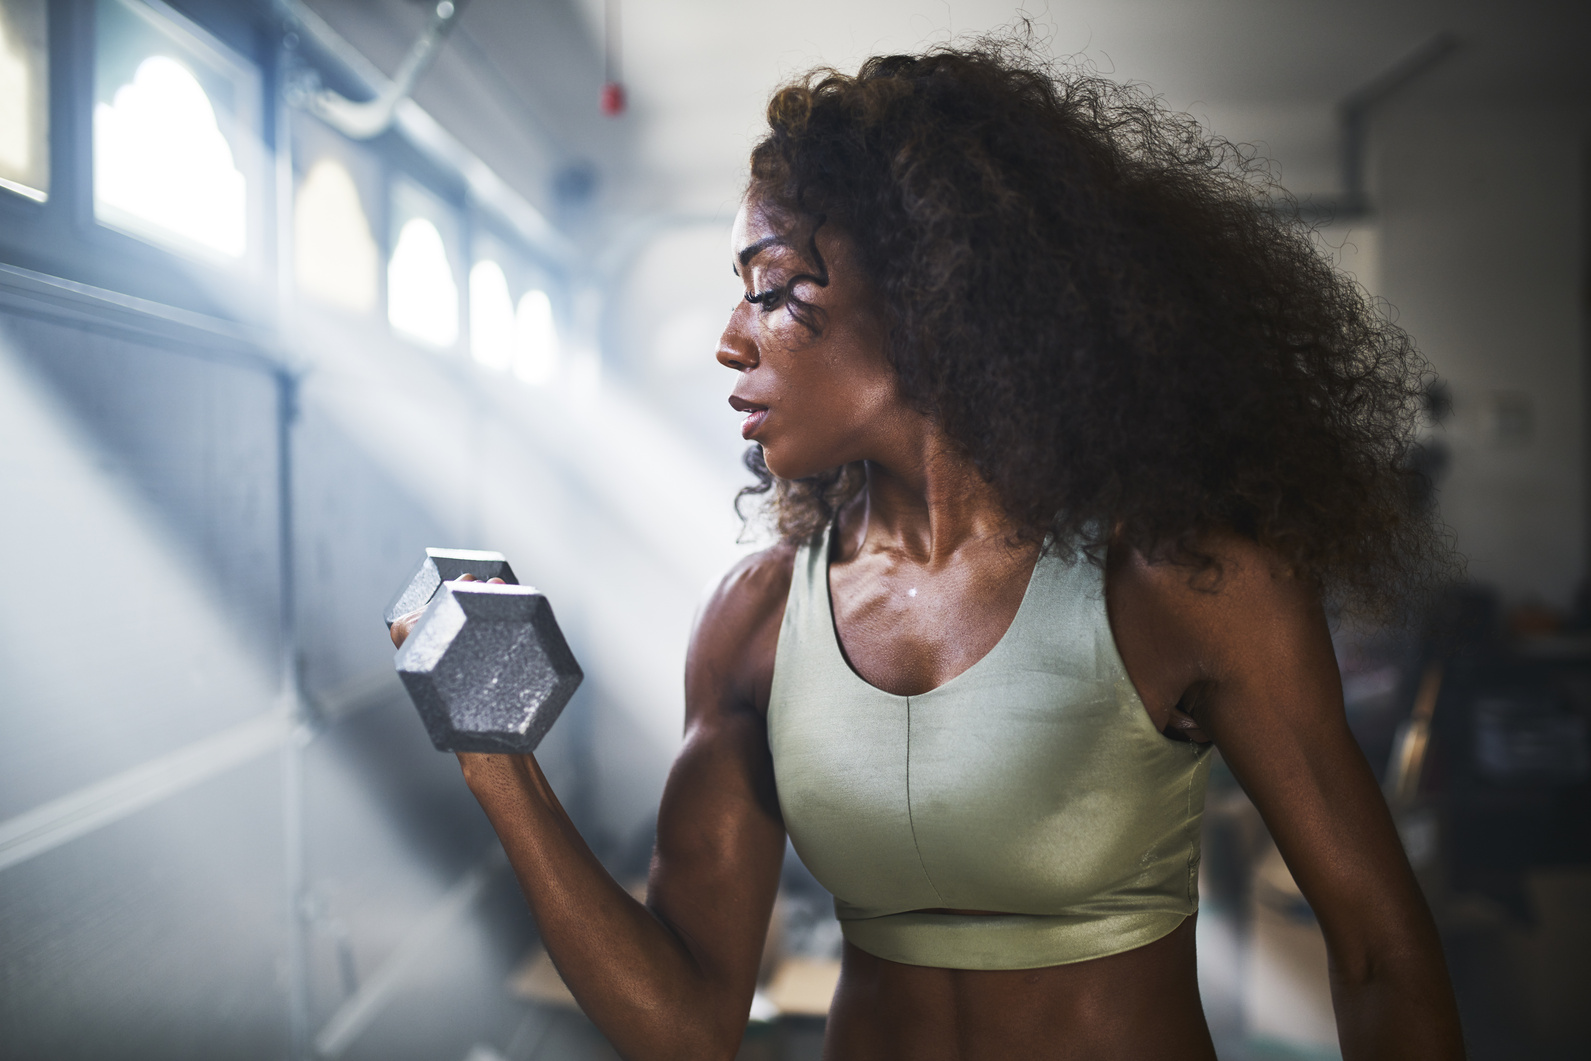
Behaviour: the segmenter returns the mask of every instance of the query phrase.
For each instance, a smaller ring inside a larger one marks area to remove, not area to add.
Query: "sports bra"
[[[868,684],[850,668],[837,641],[829,592],[830,533],[798,549],[777,648],[766,722],[779,803],[794,849],[832,895],[845,939],[871,955],[906,964],[964,969],[1022,969],[1081,961],[1130,950],[1165,936],[1197,910],[1197,870],[1209,746],[1171,740],[1156,730],[1125,671],[1107,620],[1102,567],[1079,556],[1040,555],[1012,625],[992,650],[967,670],[926,694],[898,697]],[[991,914],[924,912],[947,909],[996,912]]]

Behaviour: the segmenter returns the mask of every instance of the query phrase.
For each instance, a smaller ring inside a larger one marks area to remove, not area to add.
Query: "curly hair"
[[[1341,607],[1384,615],[1449,566],[1449,556],[1409,466],[1427,368],[1407,335],[1318,252],[1295,204],[1252,151],[1213,136],[1142,89],[1046,62],[1024,38],[1012,36],[866,60],[855,77],[822,68],[776,91],[766,111],[770,130],[752,151],[750,192],[783,223],[812,232],[805,249],[823,279],[814,232],[830,224],[850,239],[885,308],[889,356],[907,400],[937,422],[995,490],[1023,533],[1102,558],[1108,541],[1204,570],[1220,566],[1200,546],[1211,532],[1235,533],[1264,545]],[[758,478],[735,502],[764,494],[771,519],[786,540],[809,538],[864,487],[860,464],[797,481],[775,480],[754,446],[745,461]]]

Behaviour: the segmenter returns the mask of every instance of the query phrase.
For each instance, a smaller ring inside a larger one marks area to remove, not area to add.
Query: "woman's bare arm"
[[[1197,689],[1195,719],[1215,743],[1261,814],[1325,934],[1340,1043],[1345,1060],[1451,1061],[1465,1056],[1457,1011],[1433,919],[1412,873],[1376,780],[1347,725],[1337,666],[1319,596],[1250,543],[1221,543],[1221,577],[1189,580],[1187,569],[1133,558],[1112,564],[1112,618],[1135,682],[1143,673],[1145,701],[1159,701],[1162,713],[1188,689]]]
[[[465,777],[496,830],[526,896],[549,954],[587,1015],[626,1059],[732,1059],[743,1035],[785,847],[762,716],[779,622],[789,581],[790,557],[776,549],[738,565],[706,603],[694,629],[687,663],[685,741],[665,787],[646,905],[636,901],[609,875],[577,832],[532,756],[460,754]]]

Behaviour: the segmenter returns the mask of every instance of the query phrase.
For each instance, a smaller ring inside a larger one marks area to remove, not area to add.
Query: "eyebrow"
[[[770,235],[749,245],[738,253],[739,266],[744,267],[763,250],[772,245],[784,243],[783,237],[776,235]]]

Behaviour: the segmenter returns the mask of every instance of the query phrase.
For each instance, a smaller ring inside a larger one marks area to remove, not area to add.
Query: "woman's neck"
[[[852,556],[859,550],[896,552],[931,567],[946,561],[967,545],[984,546],[995,540],[1007,546],[1017,538],[1019,529],[1005,511],[996,492],[971,463],[937,432],[931,433],[910,460],[866,461],[866,487],[842,516],[843,551]]]

